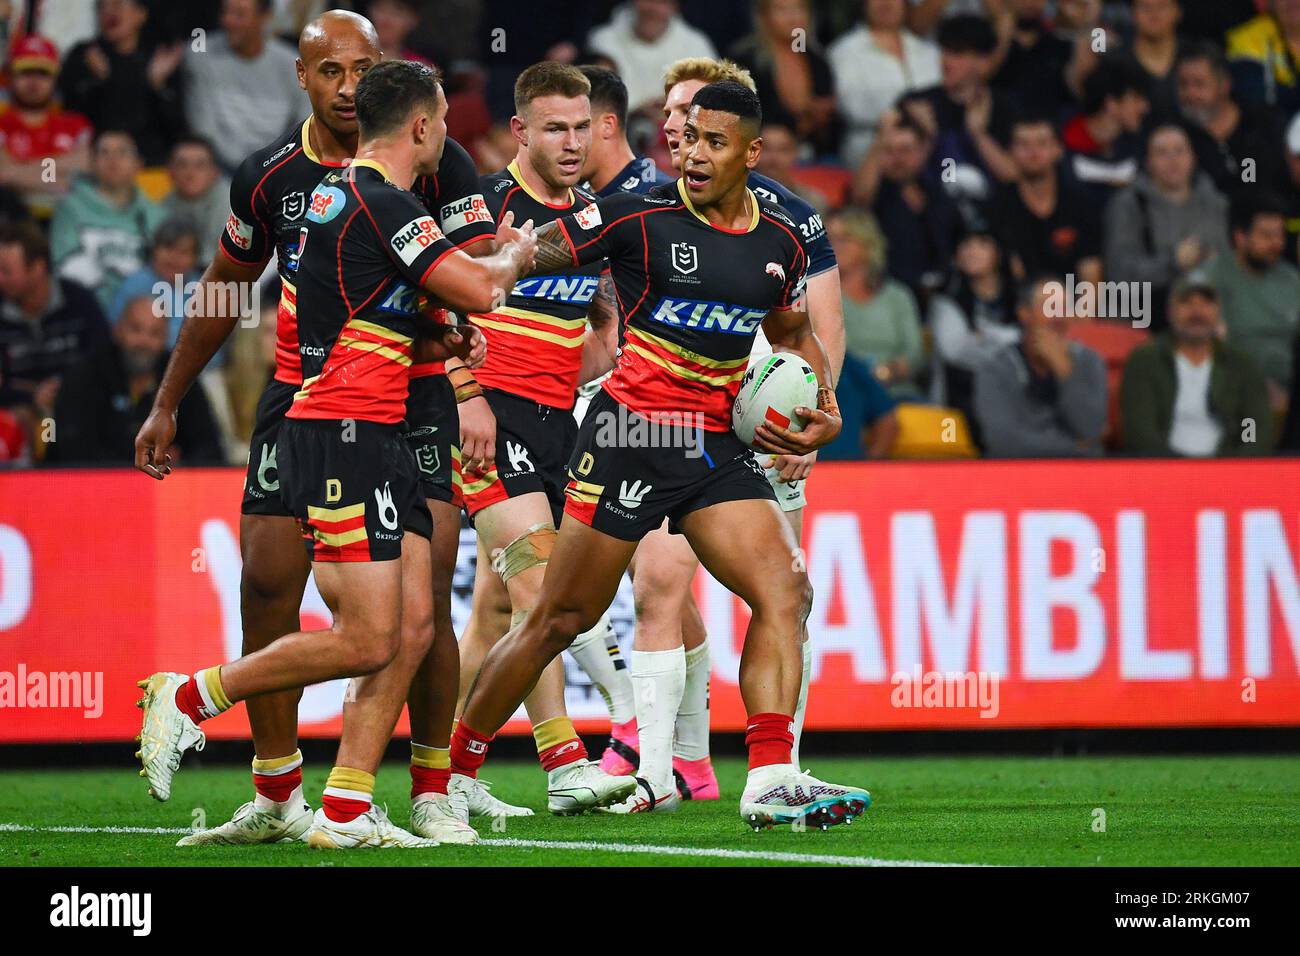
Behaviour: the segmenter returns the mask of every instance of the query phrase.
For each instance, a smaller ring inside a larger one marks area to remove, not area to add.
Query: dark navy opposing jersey
[[[604,198],[621,192],[646,193],[656,186],[673,182],[672,178],[662,173],[650,157],[637,157],[632,160],[602,189],[596,192],[597,198]]]
[[[413,344],[426,304],[422,289],[434,269],[457,250],[417,196],[389,180],[383,167],[371,160],[357,160],[347,169],[330,172],[311,193],[295,253],[303,382],[286,417],[310,419],[353,419],[391,424],[404,418]]]
[[[812,277],[837,267],[837,261],[820,213],[809,203],[775,180],[751,171],[748,182],[750,187],[759,197],[784,208],[797,227],[809,257],[808,278]]]
[[[769,311],[791,309],[802,290],[808,258],[794,222],[782,208],[748,192],[752,215],[746,229],[731,231],[711,225],[692,204],[680,179],[673,194],[664,188],[648,195],[621,193],[558,221],[578,265],[608,258],[626,338],[616,367],[603,388],[622,404],[642,415],[680,421],[682,413],[700,413],[704,429],[721,432],[730,429],[731,407],[747,365],[755,334]]]
[[[488,313],[470,315],[470,321],[481,329],[488,342],[486,363],[474,373],[484,387],[503,391],[546,405],[567,409],[573,406],[579,377],[588,310],[594,296],[603,266],[595,259],[565,272],[528,277],[517,281],[504,305]],[[531,219],[536,227],[591,206],[596,197],[580,189],[571,189],[567,201],[559,204],[548,203],[526,185],[515,161],[504,171],[482,177],[481,187],[490,211],[498,221],[511,211],[516,227]]]

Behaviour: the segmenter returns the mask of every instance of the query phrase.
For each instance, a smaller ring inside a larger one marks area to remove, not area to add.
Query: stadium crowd
[[[449,134],[470,148],[481,172],[503,169],[515,152],[507,123],[517,72],[543,58],[612,67],[628,85],[632,148],[671,170],[661,129],[662,69],[682,56],[727,56],[751,71],[764,108],[762,171],[810,201],[823,214],[839,260],[848,354],[838,392],[851,457],[1225,456],[1300,451],[1300,0],[629,0],[358,0],[354,3],[313,0],[0,0],[4,106],[0,106],[0,464],[126,464],[184,314],[187,290],[211,257],[228,212],[228,176],[243,157],[302,120],[310,108],[295,79],[293,36],[326,7],[356,8],[372,19],[390,56],[436,62],[448,78]],[[176,453],[189,464],[243,463],[257,398],[271,371],[277,291],[267,285],[214,367],[181,406]]]

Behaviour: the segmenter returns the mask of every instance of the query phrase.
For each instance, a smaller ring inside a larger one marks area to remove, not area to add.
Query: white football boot
[[[637,786],[636,778],[629,776],[612,776],[601,771],[597,765],[589,760],[582,759],[548,772],[548,809],[552,814],[564,816],[581,814],[585,811],[618,803],[630,796]]]
[[[297,788],[290,798],[275,808],[257,806],[254,801],[249,801],[238,808],[230,820],[216,827],[197,831],[180,839],[176,846],[272,844],[303,841],[313,821],[312,809],[302,797],[301,788]]]
[[[169,800],[172,779],[179,767],[183,753],[191,748],[201,751],[206,744],[206,736],[196,723],[175,705],[176,691],[191,678],[186,675],[168,672],[158,672],[136,684],[144,690],[144,697],[136,703],[144,711],[141,734],[136,739],[141,748],[134,754],[144,766],[139,775],[148,778],[150,795],[160,802]]]
[[[531,808],[511,805],[490,794],[491,784],[485,781],[460,774],[452,774],[449,781],[448,789],[449,795],[462,795],[465,801],[469,817],[479,816],[492,817],[518,817],[535,815]],[[466,816],[462,821],[469,822]]]
[[[681,807],[682,799],[674,783],[661,791],[657,790],[645,778],[635,777],[637,786],[635,791],[623,801],[602,808],[598,808],[597,812],[616,815],[654,812],[658,813],[675,812]]]
[[[802,771],[792,764],[766,766],[750,771],[740,802],[740,817],[755,830],[800,821],[807,826],[823,829],[842,823],[852,823],[853,819],[866,811],[872,801],[866,789],[826,783]]]
[[[419,795],[413,803],[411,811],[411,832],[420,837],[447,844],[474,844],[480,842],[479,834],[465,821],[468,815],[463,793],[458,794],[454,800],[451,794],[426,793]]]
[[[434,840],[418,837],[392,823],[383,808],[372,806],[369,810],[346,823],[339,823],[329,819],[323,808],[316,811],[312,824],[307,834],[307,842],[311,847],[319,849],[392,848],[436,847],[438,843]]]

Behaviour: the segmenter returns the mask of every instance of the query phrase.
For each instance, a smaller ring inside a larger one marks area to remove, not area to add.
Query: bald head
[[[354,98],[357,85],[366,71],[383,60],[375,27],[364,17],[348,11],[330,10],[309,23],[300,34],[297,73],[300,86],[307,92],[316,120],[328,127],[341,142],[356,142],[357,124]]]
[[[343,43],[359,44],[368,47],[377,62],[381,55],[378,35],[372,23],[365,17],[353,12],[344,10],[330,10],[311,21],[301,31],[298,43],[299,58],[307,65],[328,54],[336,44]]]

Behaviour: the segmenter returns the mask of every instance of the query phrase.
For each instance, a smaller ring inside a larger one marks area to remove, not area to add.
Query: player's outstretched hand
[[[462,466],[467,471],[473,471],[483,474],[491,470],[495,460],[496,424],[495,416],[485,398],[480,395],[458,404]]]
[[[834,440],[842,428],[842,418],[821,410],[799,407],[794,410],[796,416],[805,424],[801,432],[792,432],[781,426],[768,422],[761,423],[755,431],[755,445],[761,450],[778,455],[806,455]]]
[[[176,430],[176,419],[174,413],[154,407],[138,433],[135,442],[135,467],[151,477],[161,480],[171,473],[171,456],[167,453],[174,441]]]

